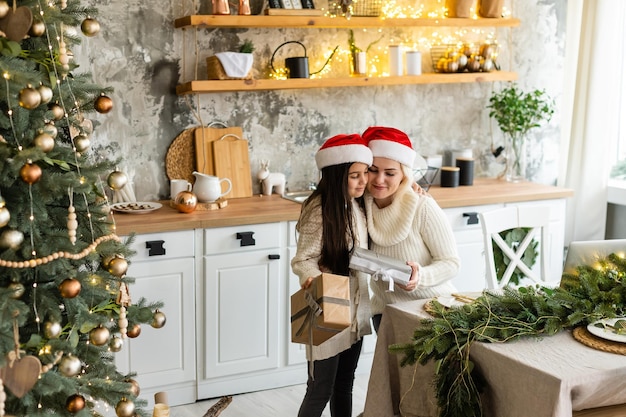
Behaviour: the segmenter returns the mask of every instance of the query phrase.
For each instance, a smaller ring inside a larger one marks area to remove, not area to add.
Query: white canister
[[[403,58],[402,47],[399,45],[389,45],[388,49],[389,59],[389,72],[390,76],[399,76],[403,75]]]
[[[421,51],[408,51],[405,53],[406,73],[408,75],[421,75],[422,71],[422,66]]]

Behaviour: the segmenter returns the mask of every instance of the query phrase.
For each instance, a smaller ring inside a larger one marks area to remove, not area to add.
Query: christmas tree
[[[117,237],[107,193],[124,188],[127,178],[114,167],[120,162],[90,154],[90,140],[94,123],[88,118],[89,114],[110,112],[113,104],[108,90],[93,83],[90,74],[79,69],[72,56],[71,48],[89,36],[96,36],[100,30],[95,8],[82,6],[78,0],[9,0],[0,0],[0,136],[0,416],[77,416],[98,415],[98,409],[114,409],[119,417],[145,415],[145,401],[138,400],[139,388],[132,375],[122,375],[115,367],[114,356],[128,337],[136,337],[143,322],[160,328],[166,319],[158,309],[161,303],[149,303],[141,297],[133,306],[129,290],[133,279],[126,275],[131,255],[128,244]]]

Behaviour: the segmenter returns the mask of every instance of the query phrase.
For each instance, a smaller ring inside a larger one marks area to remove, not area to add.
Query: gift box
[[[393,290],[393,284],[397,283],[405,285],[409,282],[412,272],[411,267],[404,261],[380,254],[368,249],[356,248],[353,253],[350,260],[350,268],[367,273],[372,275],[374,279],[380,279],[389,282],[390,290]]]
[[[349,327],[351,323],[349,277],[324,273],[313,280],[308,290],[301,289],[291,296],[291,330],[293,342],[317,346]]]

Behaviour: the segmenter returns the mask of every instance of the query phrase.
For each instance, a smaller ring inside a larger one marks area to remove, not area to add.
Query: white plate
[[[143,214],[151,212],[158,209],[162,207],[162,204],[154,202],[127,202],[123,203],[116,203],[111,206],[112,210],[120,213],[139,214]]]
[[[606,328],[596,327],[595,324],[600,323],[612,325],[617,321],[621,319],[624,320],[626,318],[622,317],[607,319],[600,320],[596,322],[592,323],[587,326],[588,331],[594,335],[601,338],[608,340],[619,342],[626,343],[626,334],[617,334],[613,332],[611,328]]]

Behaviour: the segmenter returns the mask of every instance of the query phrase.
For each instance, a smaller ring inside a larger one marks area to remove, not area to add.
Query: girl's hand
[[[302,289],[308,289],[311,285],[315,277],[309,277],[301,286]]]
[[[407,261],[407,265],[411,266],[412,271],[411,276],[409,282],[405,285],[399,284],[395,285],[399,287],[406,291],[413,291],[417,286],[419,282],[419,265],[416,263],[411,261]]]

